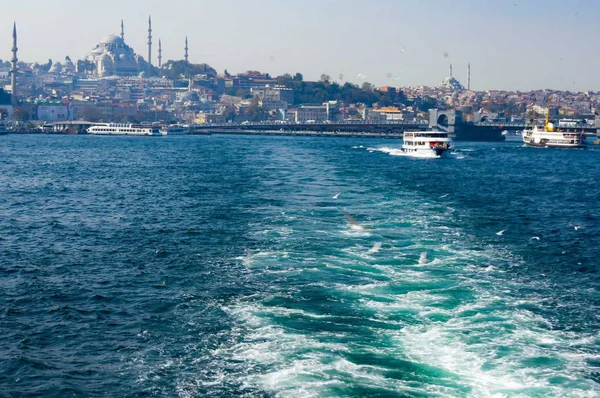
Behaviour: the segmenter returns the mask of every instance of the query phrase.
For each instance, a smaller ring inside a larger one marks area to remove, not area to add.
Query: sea
[[[579,150],[526,148],[516,141],[490,143],[454,142],[454,152],[446,159],[416,159],[399,156],[400,139],[220,135],[172,137],[133,137],[10,135],[0,138],[0,396],[93,397],[600,397],[600,146]]]

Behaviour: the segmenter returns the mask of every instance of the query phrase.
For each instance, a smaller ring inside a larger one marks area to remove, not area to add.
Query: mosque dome
[[[441,86],[445,88],[456,90],[460,90],[464,88],[460,82],[455,78],[451,76],[447,76],[441,83]]]
[[[70,57],[67,56],[63,62],[62,65],[64,71],[69,72],[74,72],[76,68]]]
[[[49,70],[49,73],[61,73],[63,69],[61,64],[57,62],[58,63],[54,63]]]
[[[123,39],[115,35],[109,35],[102,39],[100,43],[103,44],[124,44],[124,43]]]
[[[179,97],[182,102],[194,102],[199,101],[199,97],[196,92],[190,91],[186,91],[182,93],[181,93]]]

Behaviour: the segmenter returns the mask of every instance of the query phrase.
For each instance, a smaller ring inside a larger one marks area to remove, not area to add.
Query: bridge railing
[[[264,122],[242,123],[220,123],[198,124],[193,124],[189,127],[195,128],[218,127],[235,127],[250,128],[256,126],[265,126],[282,128],[289,127],[300,126],[304,127],[306,126],[325,127],[323,126],[331,127],[338,126],[361,125],[375,126],[398,125],[414,125],[425,126],[429,124],[429,122],[424,120],[414,121],[397,120],[389,121],[372,121],[359,120],[355,121],[350,121],[310,123],[300,123],[290,122],[286,123],[276,122]]]
[[[485,121],[487,122],[481,122],[473,123],[477,126],[486,127],[501,127],[508,128],[513,127],[523,129],[532,127],[532,123],[516,122],[491,122]],[[557,124],[554,125],[555,128],[568,129],[588,129],[595,128],[595,126],[585,123],[579,123],[574,126],[561,126]],[[539,123],[536,123],[536,125],[541,126],[545,123],[543,122]]]

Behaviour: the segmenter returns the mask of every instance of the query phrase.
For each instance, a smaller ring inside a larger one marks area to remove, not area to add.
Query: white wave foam
[[[319,235],[319,239],[347,244],[320,258],[309,250],[289,253],[285,250],[259,251],[241,257],[243,265],[273,270],[305,271],[307,264],[320,263],[310,271],[315,273],[315,284],[332,300],[353,309],[353,320],[366,323],[372,340],[353,347],[352,341],[360,338],[349,331],[314,330],[314,323],[333,323],[346,318],[293,307],[295,301],[291,300],[286,306],[267,306],[258,302],[242,301],[224,310],[241,324],[244,339],[233,345],[215,350],[214,357],[228,357],[246,364],[252,371],[245,376],[231,375],[278,396],[327,396],[351,386],[381,389],[399,394],[411,392],[445,396],[468,395],[472,397],[538,396],[595,396],[600,390],[586,375],[590,367],[587,361],[597,359],[598,336],[582,336],[554,330],[550,321],[531,309],[543,307],[544,303],[528,298],[518,300],[513,293],[519,286],[507,279],[503,266],[517,266],[522,262],[506,249],[489,246],[485,251],[465,249],[468,231],[447,225],[447,215],[436,210],[440,203],[426,203],[415,194],[405,193],[401,199],[384,202],[378,208],[382,216],[375,231],[339,231],[337,225]],[[440,372],[445,381],[403,382],[386,376],[388,369],[354,363],[351,356],[357,350],[368,353],[382,352]],[[371,234],[385,236],[385,249],[377,259],[365,254],[372,244]],[[406,207],[414,209],[409,215],[389,216],[396,209]],[[433,261],[418,265],[419,253],[429,252]],[[299,242],[298,231],[291,231],[287,241]],[[290,318],[294,325],[311,324],[307,329],[285,326]]]

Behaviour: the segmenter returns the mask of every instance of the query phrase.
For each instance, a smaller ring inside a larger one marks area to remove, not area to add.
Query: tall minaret
[[[469,62],[468,65],[468,78],[467,85],[468,85],[467,89],[470,90],[471,88],[471,67]]]
[[[185,46],[184,50],[185,50],[184,58],[186,62],[188,62],[189,56],[188,49],[189,51],[188,44],[188,39],[186,35],[185,42]]]
[[[11,74],[11,91],[12,105],[15,106],[17,105],[16,78],[17,78],[17,64],[18,60],[17,53],[18,49],[17,44],[17,40],[16,21],[13,27],[13,39],[12,56],[11,63],[12,61]]]
[[[158,48],[158,67],[161,68],[162,64],[162,49],[161,40],[159,37]]]
[[[452,63],[450,63],[449,72],[449,77],[454,77],[452,76],[453,74],[452,67]]]
[[[151,18],[149,15],[148,26],[149,26],[148,31],[148,61],[147,59],[148,65],[148,77],[150,77],[152,72],[152,57],[151,59],[152,53],[152,25]]]
[[[120,35],[123,40],[124,40],[124,23],[122,19],[121,24],[121,33]]]

